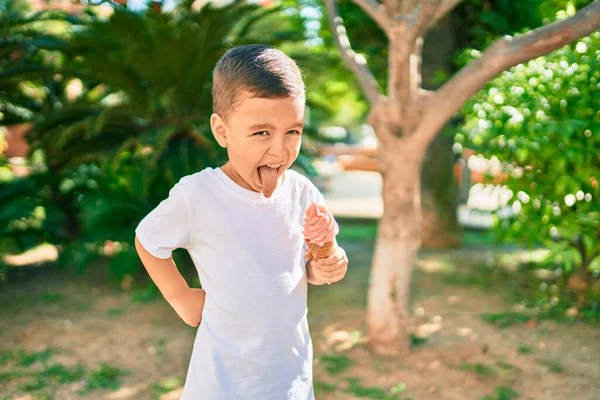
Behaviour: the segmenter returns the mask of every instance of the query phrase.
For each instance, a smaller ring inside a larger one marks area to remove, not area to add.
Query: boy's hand
[[[311,260],[314,271],[320,279],[329,284],[340,281],[345,275],[347,271],[348,260],[344,249],[338,246],[335,251],[331,256],[317,260]],[[310,251],[303,256],[307,259],[311,257]]]
[[[169,303],[185,323],[196,328],[201,323],[206,294],[204,290],[199,288],[189,288],[170,299]]]

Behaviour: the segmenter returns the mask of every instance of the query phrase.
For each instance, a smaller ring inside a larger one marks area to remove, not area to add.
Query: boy
[[[317,285],[336,282],[344,277],[348,262],[345,252],[339,247],[331,257],[317,261],[310,260],[302,233],[304,211],[313,200],[324,205],[324,197],[308,179],[288,168],[298,156],[304,120],[305,90],[301,73],[295,62],[278,50],[257,44],[233,48],[219,60],[213,73],[213,113],[211,117],[211,129],[219,145],[226,148],[229,160],[220,168],[208,168],[183,178],[171,189],[169,196],[142,220],[136,229],[136,248],[145,267],[167,301],[187,324],[198,327],[181,400],[251,400],[314,399],[312,379],[312,344],[307,319],[307,282]],[[194,261],[203,289],[189,288],[172,261],[171,252],[176,248],[186,248]]]

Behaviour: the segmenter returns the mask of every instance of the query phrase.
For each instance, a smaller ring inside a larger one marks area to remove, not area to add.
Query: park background
[[[223,163],[226,155],[209,133],[211,71],[217,59],[234,44],[263,43],[280,48],[299,62],[309,90],[302,152],[293,168],[310,178],[322,191],[340,226],[339,242],[351,260],[346,278],[337,284],[309,287],[309,321],[315,349],[315,390],[317,399],[600,399],[600,64],[600,12],[597,2],[552,0],[385,1],[272,0],[256,2],[138,1],[0,0],[0,399],[179,399],[196,329],[183,324],[149,279],[133,248],[134,228],[182,176]],[[422,109],[387,120],[379,96],[397,89],[406,105],[421,95],[450,92],[455,111],[441,104],[438,111],[449,115],[433,133],[418,127],[436,116]],[[555,24],[559,44],[533,55],[527,46],[508,65],[481,62],[510,38],[534,38],[529,45],[551,43],[549,25]],[[191,287],[201,286],[186,252],[176,251],[174,258]],[[416,163],[405,150],[418,135],[428,136],[426,155]],[[410,29],[394,39],[383,27],[395,11]],[[391,298],[382,298],[374,283],[401,276]],[[402,59],[398,44],[413,33],[415,47]],[[372,304],[381,299],[394,305],[395,314],[384,314]],[[413,130],[388,136],[380,121]],[[402,75],[402,62],[410,59],[416,75]],[[481,73],[490,75],[473,86],[468,79]],[[345,29],[330,18],[332,10],[342,17]],[[402,85],[409,81],[417,86],[404,93]],[[405,188],[416,188],[408,200]]]

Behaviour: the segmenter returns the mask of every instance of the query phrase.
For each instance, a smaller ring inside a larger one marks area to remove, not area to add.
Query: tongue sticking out
[[[262,182],[263,190],[262,190],[264,197],[270,198],[275,189],[277,184],[277,169],[264,166],[258,167],[258,172],[260,176]]]

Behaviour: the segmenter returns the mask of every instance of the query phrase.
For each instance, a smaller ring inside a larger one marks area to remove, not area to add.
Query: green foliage
[[[423,337],[416,336],[415,334],[411,334],[410,337],[410,342],[411,348],[415,348],[422,345],[426,344],[428,339]]]
[[[500,328],[505,328],[517,324],[521,324],[527,322],[532,319],[532,316],[525,314],[521,312],[498,312],[496,313],[486,313],[482,314],[481,318],[485,321],[493,324]]]
[[[314,381],[314,388],[317,393],[320,392],[333,392],[337,389],[336,385],[318,381]]]
[[[338,12],[343,19],[346,27],[349,40],[355,50],[365,57],[381,88],[385,88],[387,84],[388,58],[387,38],[385,34],[373,19],[365,13],[361,7],[349,0],[342,0],[337,2]],[[323,21],[321,35],[326,43],[333,48],[333,38],[325,18]]]
[[[0,3],[0,126],[28,123],[33,121],[37,113],[50,108],[55,104],[55,93],[57,89],[54,79],[60,65],[60,51],[65,49],[67,45],[66,39],[62,33],[67,27],[76,23],[76,19],[58,11],[29,12],[29,4],[25,1],[17,0]],[[44,169],[43,153],[35,152],[25,167],[31,167],[31,175],[27,178],[16,176],[12,167],[4,156],[0,155],[0,202],[2,206],[0,213],[0,272],[4,269],[3,256],[8,253],[19,253],[49,241],[59,244],[65,239],[64,216],[55,203],[51,187],[51,180]],[[4,141],[0,138],[0,148]]]
[[[59,33],[66,26],[75,23],[76,19],[60,11],[50,10],[33,13],[29,12],[29,4],[26,0],[0,1],[0,125],[10,125],[33,121],[35,114],[53,102],[53,77],[57,72],[60,65],[60,51],[67,47],[66,38]]]
[[[139,271],[140,263],[133,245],[134,229],[138,222],[167,195],[168,191],[182,176],[225,163],[226,153],[215,141],[210,131],[209,118],[212,111],[212,70],[218,59],[233,45],[256,43],[281,46],[303,38],[296,28],[299,16],[285,14],[279,7],[266,8],[238,1],[219,9],[209,4],[198,10],[192,7],[193,0],[182,1],[174,12],[162,13],[152,11],[134,12],[118,6],[108,18],[99,17],[89,10],[77,30],[69,32],[68,46],[61,48],[60,74],[53,75],[53,81],[60,89],[55,106],[40,110],[28,138],[33,149],[44,153],[47,169],[53,179],[49,192],[51,197],[61,199],[60,207],[70,218],[68,230],[73,240],[61,253],[61,265],[82,270],[99,255],[110,256],[109,270],[119,281]],[[308,153],[304,151],[295,167],[314,174]]]
[[[555,373],[559,373],[563,372],[563,367],[561,363],[557,361],[544,359],[539,359],[539,358],[535,361],[541,365],[546,366],[549,370],[551,372]]]
[[[522,369],[512,364],[508,363],[504,361],[497,361],[496,364],[496,366],[502,370],[507,371],[520,372],[521,370]]]
[[[35,351],[30,353],[20,352],[20,356],[19,365],[25,367],[27,367],[37,362],[41,362],[44,363],[51,357],[52,353],[51,349],[47,349],[40,351]]]
[[[485,396],[480,400],[514,400],[520,397],[519,393],[517,392],[509,386],[499,386],[495,388],[494,396]]]
[[[496,372],[494,368],[485,364],[481,363],[477,363],[473,364],[470,363],[460,364],[460,369],[464,371],[474,372],[478,375],[486,377],[496,376]]]
[[[359,221],[355,222],[349,219],[348,222],[344,223],[344,228],[340,230],[337,240],[348,241],[374,241],[376,237],[377,233],[377,225],[371,221]]]
[[[27,178],[16,176],[5,157],[0,156],[0,202],[2,206],[0,210],[0,272],[6,267],[3,263],[3,255],[8,254],[17,254],[31,249],[41,244],[50,242],[59,244],[65,240],[66,233],[63,229],[64,223],[64,216],[54,203],[49,189],[48,176],[42,167],[43,163],[38,154],[34,154],[32,158],[31,173]]]
[[[166,377],[157,382],[152,385],[156,393],[160,395],[173,391],[182,386],[184,382],[182,382],[181,378],[177,377]]]
[[[501,0],[468,0],[460,3],[456,8],[453,14],[461,23],[456,28],[457,39],[462,47],[468,47],[478,49],[483,49],[489,46],[492,41],[503,35],[511,35],[537,28],[555,19],[557,12],[572,14],[577,10],[592,2],[594,0],[525,0],[521,1]]]
[[[357,397],[384,400],[400,400],[400,394],[406,390],[406,385],[402,383],[394,386],[388,392],[378,387],[368,387],[362,386],[359,379],[354,377],[345,378],[350,385],[343,391]]]
[[[301,0],[287,7],[287,12],[294,15],[298,13],[302,19],[300,24],[296,26],[297,32],[303,32],[306,41],[298,45],[288,45],[284,47],[293,58],[298,61],[306,78],[307,90],[307,101],[310,108],[310,126],[318,127],[322,125],[338,125],[353,129],[361,122],[368,110],[368,106],[363,98],[354,74],[349,71],[341,59],[339,52],[333,43],[324,11],[322,2],[317,0]],[[365,27],[375,25],[359,8],[349,11],[368,25],[356,25]],[[354,5],[347,1],[338,3],[342,13],[342,17],[347,18],[345,7]],[[381,52],[380,42],[371,41],[371,47]],[[357,50],[364,54],[360,46],[355,46]],[[348,33],[355,33],[359,30],[352,30]]]
[[[533,352],[533,348],[530,346],[522,344],[519,344],[517,350],[519,354],[530,354]]]
[[[119,166],[122,153],[143,154],[145,159],[168,173],[172,184],[190,170],[224,158],[210,138],[208,121],[212,108],[210,92],[212,67],[235,39],[234,32],[240,20],[256,17],[257,7],[235,4],[219,9],[207,6],[198,11],[164,14],[151,11],[137,13],[118,7],[109,19],[92,18],[85,27],[76,32],[66,53],[70,62],[64,66],[64,79],[75,76],[81,77],[85,83],[83,91],[74,101],[41,116],[31,136],[33,146],[43,148],[47,153],[50,170],[60,171],[93,161]]]
[[[508,176],[506,184],[514,195],[513,209],[519,213],[514,219],[497,224],[501,239],[512,240],[533,246],[542,244],[552,251],[547,264],[557,270],[557,283],[572,289],[579,297],[578,302],[595,306],[600,298],[600,240],[600,151],[600,113],[600,33],[596,33],[549,55],[517,66],[492,81],[463,108],[464,122],[456,138],[458,142],[478,150],[487,157],[497,157],[503,164]],[[578,283],[566,278],[577,275]]]
[[[71,366],[67,366],[53,361],[52,357],[58,352],[50,348],[41,351],[27,352],[21,346],[9,351],[0,353],[0,359],[5,367],[18,369],[0,372],[0,378],[6,381],[17,380],[21,382],[17,386],[20,390],[28,392],[36,392],[35,398],[52,398],[53,394],[59,386],[70,383],[79,382],[86,383],[77,391],[84,393],[100,389],[108,389],[115,390],[119,388],[120,377],[128,373],[127,371],[102,363],[94,370],[89,371],[80,363]]]
[[[355,364],[355,362],[346,356],[340,355],[325,354],[320,357],[321,364],[322,363],[325,369],[329,374],[334,375],[338,374],[341,372],[345,371]]]
[[[120,387],[119,378],[126,373],[125,371],[102,362],[99,367],[88,375],[86,385],[83,392],[87,392],[98,389],[107,389],[116,390]]]

